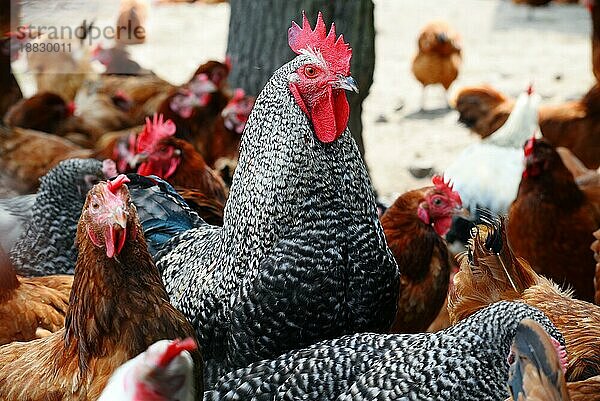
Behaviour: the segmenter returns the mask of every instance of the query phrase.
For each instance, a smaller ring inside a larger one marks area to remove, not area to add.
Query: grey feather
[[[382,400],[460,401],[503,400],[508,399],[507,385],[509,366],[506,359],[519,322],[526,318],[535,320],[551,335],[564,345],[564,339],[550,321],[541,311],[522,303],[498,302],[480,311],[456,325],[438,333],[406,334],[378,334],[368,333],[351,335],[319,343],[307,348],[290,352],[272,360],[265,360],[232,372],[221,378],[212,390],[205,392],[204,401],[253,400],[324,400],[351,401]]]
[[[36,198],[35,194],[28,194],[5,199],[0,199],[0,246],[9,253],[21,235],[32,216],[32,207]]]
[[[75,240],[76,226],[88,191],[98,181],[104,179],[101,162],[94,159],[70,159],[61,162],[42,178],[31,212],[32,217],[11,252],[11,257],[18,274],[26,276],[43,276],[55,274],[73,274],[77,255]]]

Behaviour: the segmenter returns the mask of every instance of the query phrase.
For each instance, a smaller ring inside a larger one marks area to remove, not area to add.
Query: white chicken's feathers
[[[144,352],[131,359],[119,367],[112,375],[98,400],[99,401],[132,401],[140,398],[136,396],[137,384],[141,382],[153,389],[163,389],[156,394],[169,394],[164,396],[164,401],[194,401],[194,392],[193,361],[191,355],[188,351],[183,351],[178,355],[164,368],[158,367],[157,362],[173,341],[169,340],[160,340],[153,344]],[[181,383],[181,377],[186,379]]]
[[[528,139],[535,133],[540,130],[538,122],[538,112],[541,99],[540,94],[524,92],[520,94],[510,115],[504,125],[487,138],[482,141],[484,143],[496,145],[500,147],[509,147],[518,149],[522,149],[524,142]]]
[[[519,97],[512,112],[504,125],[487,138],[466,148],[445,171],[445,176],[451,179],[454,185],[454,189],[460,193],[464,205],[473,211],[479,206],[489,209],[493,212],[503,214],[507,212],[509,207],[516,197],[524,165],[524,158],[522,148],[525,141],[539,131],[538,118],[538,110],[541,98],[538,94],[524,92]]]

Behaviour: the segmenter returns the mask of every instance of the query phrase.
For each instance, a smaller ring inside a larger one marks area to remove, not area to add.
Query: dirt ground
[[[363,116],[366,157],[376,189],[384,200],[390,201],[400,192],[428,184],[428,179],[417,180],[408,171],[409,167],[429,167],[441,172],[466,145],[479,139],[457,123],[457,113],[446,109],[443,88],[428,88],[426,105],[428,112],[419,112],[422,88],[412,75],[410,68],[416,47],[416,38],[421,27],[432,19],[447,20],[462,35],[464,60],[460,76],[451,88],[451,93],[461,86],[488,83],[510,95],[516,95],[532,81],[545,102],[558,102],[580,96],[592,85],[590,32],[591,22],[587,11],[582,5],[557,5],[535,10],[532,20],[527,19],[528,8],[514,5],[508,0],[375,0],[376,62],[374,84],[366,102]],[[156,4],[150,8],[147,44],[131,47],[131,53],[138,62],[174,83],[184,83],[202,60],[225,58],[229,13],[229,4],[212,5],[179,3],[175,4]],[[110,0],[95,8],[99,25],[104,18],[108,23],[113,18],[111,6],[118,7],[118,0]],[[46,7],[44,13],[65,22],[79,23],[80,13],[63,9],[48,14]],[[34,90],[25,74],[18,74],[25,85],[26,95]],[[86,7],[94,2],[88,0]]]

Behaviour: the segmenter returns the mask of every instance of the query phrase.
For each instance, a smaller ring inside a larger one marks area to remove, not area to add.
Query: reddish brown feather
[[[446,243],[435,231],[431,225],[424,224],[417,215],[417,209],[420,203],[424,201],[427,192],[435,187],[427,187],[421,189],[410,191],[400,196],[381,218],[382,224],[387,242],[398,264],[401,275],[399,284],[400,290],[396,319],[390,331],[411,333],[425,331],[438,314],[445,301],[448,289],[451,268]]]
[[[581,380],[600,374],[600,348],[597,343],[600,336],[600,307],[583,301],[573,299],[570,293],[563,291],[549,280],[538,275],[525,260],[515,256],[506,235],[505,225],[502,221],[499,227],[479,226],[469,246],[471,256],[461,256],[460,270],[455,276],[453,289],[450,294],[448,309],[453,325],[492,303],[504,300],[513,300],[525,303],[539,309],[547,315],[565,338],[568,357],[567,380]],[[487,246],[488,238],[499,232],[501,236],[502,249],[498,254]]]
[[[46,338],[28,343],[13,343],[0,347],[0,393],[5,401],[64,399],[93,400],[98,398],[108,379],[117,367],[145,350],[156,341],[166,338],[185,338],[194,336],[194,330],[184,316],[169,304],[168,297],[160,276],[149,254],[135,208],[130,202],[127,189],[124,185],[119,194],[126,197],[129,205],[127,230],[136,230],[138,236],[127,235],[127,240],[118,258],[107,258],[103,249],[94,245],[87,235],[89,225],[93,224],[87,213],[89,195],[78,226],[77,239],[79,251],[74,280],[64,329]],[[202,394],[202,360],[198,351],[191,352],[195,367],[195,380],[199,387],[197,391]],[[100,182],[91,192],[105,190],[106,184]],[[29,386],[33,379],[37,386]]]

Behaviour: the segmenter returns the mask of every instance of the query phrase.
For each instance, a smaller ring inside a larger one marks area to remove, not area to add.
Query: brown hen
[[[30,278],[18,277],[10,260],[2,248],[0,248],[0,346],[15,341],[28,341],[39,338],[45,337],[59,330],[63,327],[73,280],[73,276],[53,276]]]
[[[412,71],[417,80],[423,85],[423,93],[421,105],[421,109],[424,110],[425,96],[424,97],[426,85],[441,84],[444,88],[447,91],[458,75],[460,66],[462,62],[460,40],[459,36],[445,21],[436,21],[428,24],[422,29],[418,39],[418,51],[412,63]]]
[[[551,281],[537,274],[525,260],[516,257],[507,238],[504,221],[496,222],[478,226],[469,245],[468,253],[460,258],[460,269],[454,279],[454,288],[450,295],[448,309],[453,324],[469,316],[492,303],[504,300],[520,301],[537,308],[544,312],[565,338],[568,361],[566,376],[569,381],[583,380],[600,374],[600,307],[573,298],[570,292],[563,291]]]
[[[388,245],[393,253],[400,272],[400,293],[396,318],[390,331],[396,333],[413,333],[425,331],[434,320],[443,306],[447,296],[451,267],[447,245],[442,236],[446,234],[450,227],[453,215],[462,210],[462,203],[458,194],[451,189],[440,176],[433,178],[434,186],[427,187],[407,192],[398,198],[382,216],[381,221]]]
[[[0,397],[3,401],[70,400],[96,400],[115,369],[160,339],[194,337],[194,330],[183,315],[171,306],[159,273],[149,254],[135,208],[131,202],[125,176],[120,176],[111,182],[102,182],[93,187],[86,200],[77,230],[78,260],[64,328],[45,338],[25,343],[17,342],[0,347]],[[199,352],[195,350],[192,354],[195,364],[195,377],[198,388],[196,399],[200,399],[202,392],[202,362]]]
[[[171,120],[163,121],[162,116],[155,115],[153,120],[148,119],[143,131],[138,135],[136,143],[136,156],[139,162],[138,173],[142,175],[155,175],[166,180],[174,186],[178,187],[191,188],[202,193],[206,196],[224,204],[227,196],[227,189],[221,177],[207,165],[203,158],[189,142],[175,137],[175,126]]]
[[[75,107],[75,102],[67,103],[62,97],[57,94],[49,92],[43,92],[26,99],[23,99],[11,107],[4,117],[4,123],[10,127],[17,127],[35,130],[53,134],[63,137],[78,145],[87,147],[92,146],[97,139],[103,132],[103,127],[94,125],[92,120],[87,122],[85,118],[74,115]]]
[[[39,185],[39,179],[60,161],[71,158],[89,158],[92,154],[91,150],[84,149],[63,138],[41,132],[18,128],[10,129],[0,125],[0,182],[4,188],[9,188],[20,194],[25,194],[35,192]]]
[[[579,187],[572,174],[565,166],[557,152],[547,141],[533,138],[525,144],[525,153],[526,167],[523,173],[517,196],[510,209],[507,231],[512,248],[518,256],[525,258],[537,272],[544,275],[558,283],[573,285],[576,297],[590,302],[594,300],[593,280],[595,269],[593,254],[589,247],[593,239],[592,233],[600,227],[600,186]]]

